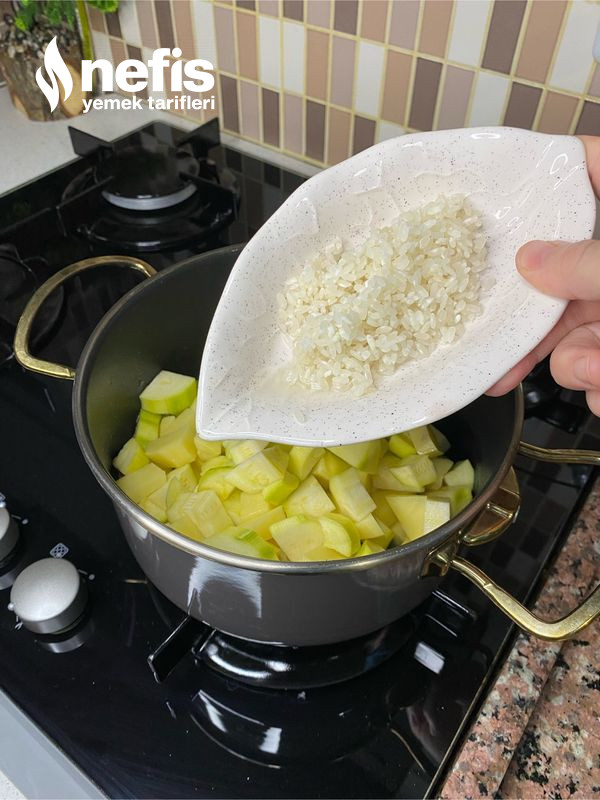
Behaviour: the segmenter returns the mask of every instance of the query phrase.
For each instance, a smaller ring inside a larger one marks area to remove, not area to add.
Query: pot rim
[[[83,350],[77,366],[72,399],[72,412],[77,439],[85,460],[99,483],[111,500],[148,532],[186,553],[226,565],[254,571],[287,574],[315,574],[365,570],[389,564],[406,554],[410,554],[422,549],[425,542],[429,552],[457,532],[481,512],[500,485],[506,473],[513,463],[521,436],[524,414],[523,390],[520,385],[513,391],[514,407],[514,422],[512,436],[499,469],[480,493],[461,512],[439,528],[411,542],[372,555],[332,561],[306,562],[280,562],[233,554],[190,539],[154,519],[124,493],[100,461],[92,444],[84,406],[94,357],[112,323],[137,301],[138,296],[167,280],[172,272],[204,258],[227,252],[235,255],[241,251],[243,245],[230,245],[225,247],[192,257],[167,268],[148,281],[144,281],[124,295],[104,316],[94,330]]]

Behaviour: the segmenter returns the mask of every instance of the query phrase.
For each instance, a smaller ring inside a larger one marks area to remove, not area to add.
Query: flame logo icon
[[[73,79],[58,49],[56,35],[47,47],[44,56],[44,67],[50,79],[50,84],[43,76],[41,66],[36,72],[36,81],[39,87],[45,96],[50,106],[50,110],[54,111],[58,104],[59,100],[59,87],[57,81],[57,77],[63,87],[65,100],[69,97],[73,89]]]

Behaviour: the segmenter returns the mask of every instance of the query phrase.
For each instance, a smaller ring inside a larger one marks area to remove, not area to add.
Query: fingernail
[[[543,266],[548,255],[560,245],[556,242],[532,241],[521,247],[517,253],[516,261],[519,269],[534,270]]]
[[[579,381],[584,384],[589,385],[589,370],[588,357],[581,357],[574,362],[572,368],[574,377]]]

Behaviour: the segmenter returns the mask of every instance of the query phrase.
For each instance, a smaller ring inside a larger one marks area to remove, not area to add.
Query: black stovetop
[[[6,495],[8,508],[20,521],[27,560],[43,558],[61,542],[68,550],[67,556],[86,577],[91,595],[90,617],[76,642],[43,642],[23,628],[15,628],[15,616],[7,609],[9,589],[0,588],[0,687],[110,797],[356,797],[432,797],[515,632],[510,622],[460,576],[448,576],[437,595],[401,624],[413,627],[396,654],[364,675],[334,686],[314,689],[275,690],[249,686],[222,676],[190,651],[161,685],[155,682],[146,659],[185,616],[148,584],[128,549],[109,500],[86,467],[75,439],[70,412],[70,384],[27,373],[10,358],[0,368],[0,490]],[[522,492],[522,509],[516,524],[496,542],[470,552],[468,556],[522,601],[529,600],[584,498],[591,468],[534,465],[519,458],[517,469]],[[59,319],[39,353],[72,365],[97,319],[137,279],[111,269],[94,271],[68,289]],[[212,156],[229,165],[240,182],[242,202],[238,219],[221,237],[243,242],[302,179],[223,147],[215,147]],[[585,413],[582,397],[565,391],[531,412],[560,423],[573,412],[573,432],[569,433],[533,415],[526,422],[524,439],[541,445],[599,447],[598,425]],[[90,252],[90,243],[57,235],[47,247],[40,234],[23,257],[45,254],[49,273]],[[28,193],[40,192],[37,183],[0,199],[0,219]],[[43,179],[45,196],[74,174],[75,163]],[[153,258],[158,267],[189,254],[162,254]]]

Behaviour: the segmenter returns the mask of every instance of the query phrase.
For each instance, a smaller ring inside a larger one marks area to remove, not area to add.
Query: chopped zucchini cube
[[[148,464],[149,460],[142,447],[136,439],[132,438],[125,443],[113,461],[113,465],[124,475],[128,474],[135,471]]]
[[[223,443],[226,454],[229,456],[235,465],[240,464],[268,447],[269,443],[265,441],[251,440],[230,440]]]
[[[389,438],[389,448],[392,453],[400,458],[415,454],[416,450],[407,434],[395,434]]]
[[[167,433],[170,428],[175,421],[177,416],[172,415],[168,415],[160,417],[159,432],[159,436],[162,436]]]
[[[198,458],[201,461],[206,461],[218,457],[222,451],[222,441],[213,441],[205,440],[197,436],[194,437],[194,442]]]
[[[285,513],[289,516],[304,514],[316,517],[335,511],[335,507],[332,501],[314,476],[310,475],[287,499],[284,503],[284,507]]]
[[[323,532],[323,543],[325,547],[333,549],[345,557],[349,557],[360,548],[360,538],[358,530],[353,521],[342,515],[332,513],[323,516],[319,519]]]
[[[381,448],[379,440],[375,440],[348,445],[338,446],[327,448],[334,454],[343,460],[349,465],[369,474],[376,474],[381,454]]]
[[[305,560],[314,562],[321,561],[339,560],[344,558],[344,556],[336,550],[323,546],[319,546],[307,553]]]
[[[211,546],[223,550],[245,556],[270,560],[279,560],[276,551],[271,545],[255,532],[241,527],[229,527],[231,528],[215,534],[206,542]]]
[[[244,492],[253,493],[261,492],[263,488],[279,480],[283,477],[283,471],[273,464],[271,460],[261,451],[257,451],[243,462],[239,463],[229,472],[228,479],[233,486]],[[232,450],[229,455],[233,458]]]
[[[428,496],[435,499],[445,499],[449,501],[452,515],[454,516],[469,504],[473,498],[470,486],[449,486],[428,493]]]
[[[239,524],[246,528],[253,530],[265,539],[271,539],[271,534],[270,528],[272,524],[282,521],[286,518],[285,513],[282,507],[278,506],[261,514],[246,518],[242,518]]]
[[[432,483],[436,480],[437,476],[435,469],[429,457],[424,455],[414,455],[401,459],[401,466],[391,468],[392,473],[402,484],[409,485],[416,491],[421,491],[427,484]]]
[[[166,476],[165,472],[154,464],[149,463],[134,472],[128,474],[117,480],[117,484],[121,489],[130,499],[139,504],[147,497],[166,483]]]
[[[188,491],[194,491],[197,484],[197,478],[190,464],[183,465],[184,466],[171,470],[166,478],[169,481],[176,478],[183,486]]]
[[[356,522],[356,527],[360,535],[360,539],[371,539],[380,537],[385,532],[372,514],[368,514],[363,519]]]
[[[289,452],[289,463],[287,468],[302,481],[308,476],[313,468],[324,454],[324,449],[319,447],[293,446]]]
[[[240,496],[240,512],[243,519],[246,519],[266,512],[271,510],[271,506],[260,493],[256,493],[250,494],[243,491]]]
[[[228,480],[228,476],[232,467],[225,467],[210,470],[201,475],[196,491],[214,490],[219,497],[221,501],[226,500],[233,492],[234,488]]]
[[[142,409],[156,414],[167,415],[176,415],[188,407],[194,402],[197,392],[197,382],[194,377],[162,370],[147,386],[140,395]]]
[[[474,483],[474,470],[469,460],[465,460],[456,463],[453,468],[448,471],[444,478],[444,482],[449,486],[459,486],[457,485],[469,486],[472,490]]]
[[[441,453],[432,437],[428,426],[421,426],[406,432],[418,455],[430,455],[432,456],[441,455]]]
[[[146,411],[142,409],[139,413],[134,434],[134,438],[139,444],[143,446],[154,439],[158,438],[161,418],[159,415]]]
[[[181,467],[194,461],[196,457],[196,450],[194,444],[194,436],[192,431],[185,429],[179,429],[168,433],[149,443],[146,447],[146,454],[151,461],[166,469]]]
[[[210,490],[193,493],[184,493],[179,496],[175,504],[167,510],[169,520],[183,516],[189,517],[195,524],[201,535],[207,538],[231,526],[233,522],[216,493]]]
[[[375,543],[374,544],[372,540],[363,542],[361,548],[355,553],[355,557],[360,557],[372,555],[381,552],[383,552],[385,548],[380,545]]]
[[[298,488],[300,481],[298,477],[287,471],[282,478],[266,487],[262,491],[263,498],[269,503],[273,505],[277,505],[282,503]]]
[[[319,522],[304,515],[295,515],[271,525],[271,533],[272,537],[290,561],[308,561],[308,554],[316,548],[323,545],[323,531]]]
[[[355,521],[362,519],[376,508],[376,505],[361,482],[361,478],[356,469],[350,468],[344,472],[334,476],[330,481],[330,491],[339,511]]]

